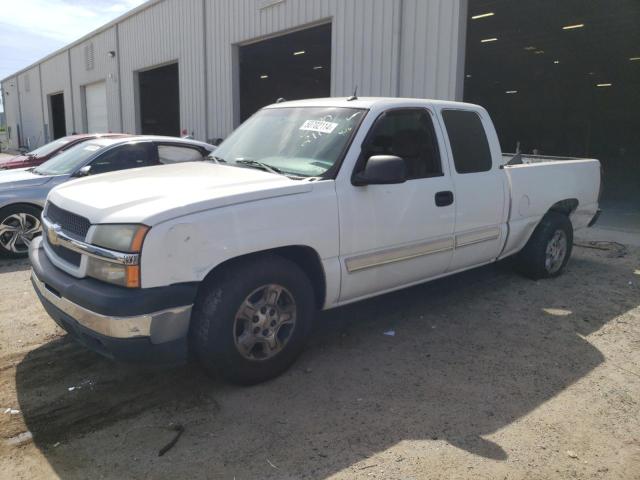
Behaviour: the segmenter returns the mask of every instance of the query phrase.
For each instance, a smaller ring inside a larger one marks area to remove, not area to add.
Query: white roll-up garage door
[[[88,133],[104,133],[108,132],[107,108],[106,95],[106,90],[105,81],[85,86],[86,106],[87,128]]]

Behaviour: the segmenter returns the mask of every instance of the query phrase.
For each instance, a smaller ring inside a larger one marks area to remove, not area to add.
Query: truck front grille
[[[90,221],[86,218],[60,208],[48,201],[44,214],[44,216],[54,223],[60,225],[64,231],[77,236],[84,240],[91,225]]]
[[[47,243],[56,256],[69,263],[77,267],[80,266],[81,260],[81,254],[63,247],[55,245],[51,245],[48,241]]]

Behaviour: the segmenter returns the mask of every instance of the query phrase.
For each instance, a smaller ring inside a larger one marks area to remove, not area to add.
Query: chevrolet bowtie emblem
[[[59,233],[61,232],[62,228],[61,226],[57,224],[52,224],[49,228],[47,232],[47,236],[48,240],[51,245],[58,245],[59,243]]]

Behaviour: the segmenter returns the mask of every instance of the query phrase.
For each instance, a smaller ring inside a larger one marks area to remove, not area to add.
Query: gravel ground
[[[204,375],[197,365],[169,370],[138,369],[109,362],[69,341],[41,309],[31,288],[27,261],[0,261],[0,477],[16,479],[60,478],[249,479],[347,478],[416,479],[547,479],[551,478],[640,479],[640,248],[576,248],[566,274],[555,280],[532,282],[513,273],[508,263],[487,267],[321,314],[310,346],[290,371],[272,382],[249,388],[229,386]],[[185,429],[175,446],[161,457],[158,451],[174,437],[176,424]]]

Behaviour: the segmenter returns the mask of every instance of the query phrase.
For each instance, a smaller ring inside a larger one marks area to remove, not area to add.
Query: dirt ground
[[[172,370],[138,369],[109,362],[67,340],[37,302],[29,281],[28,262],[0,262],[0,477],[10,479],[68,478],[217,479],[379,478],[384,479],[548,479],[553,478],[640,479],[640,248],[599,250],[577,247],[565,275],[555,280],[532,282],[517,275],[505,264],[490,266],[322,314],[308,349],[288,373],[271,382],[251,388],[234,387],[206,377],[196,364]],[[175,424],[186,429],[174,447],[163,456],[157,454],[175,435]]]

